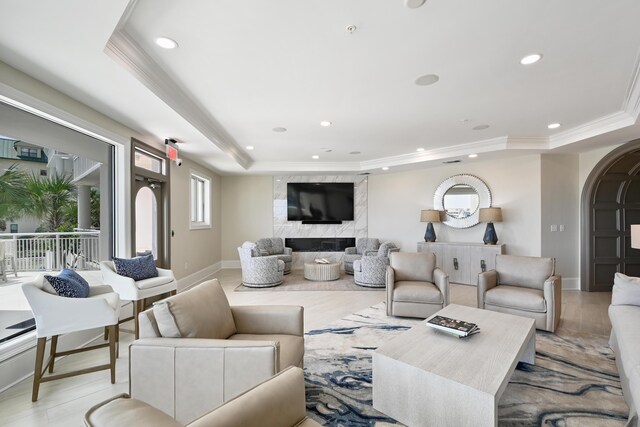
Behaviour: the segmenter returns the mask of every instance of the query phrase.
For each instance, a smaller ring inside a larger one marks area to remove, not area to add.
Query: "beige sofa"
[[[152,309],[140,313],[140,338],[130,346],[130,395],[164,411],[182,423],[188,423],[289,366],[302,366],[304,351],[303,326],[303,306],[230,306],[219,282],[215,279],[203,283],[187,291],[156,303]]]
[[[505,255],[496,255],[495,269],[478,274],[477,303],[479,308],[527,317],[535,320],[536,328],[548,331],[554,332],[561,318],[561,300],[562,282],[560,276],[555,275],[555,259],[551,258]]]
[[[640,322],[640,278],[630,277],[620,273],[615,274],[612,301],[609,307],[608,312],[612,327],[609,344],[614,353],[622,387],[623,395],[630,409],[627,427],[640,427],[640,422],[637,411],[640,406],[640,330],[637,326]]]
[[[312,427],[321,425],[306,417],[304,379],[303,370],[291,367],[285,370],[190,423],[189,427]],[[149,427],[178,427],[183,425],[164,413],[139,400],[127,398],[125,394],[92,407],[85,415],[85,425],[89,427],[117,427],[126,426]]]

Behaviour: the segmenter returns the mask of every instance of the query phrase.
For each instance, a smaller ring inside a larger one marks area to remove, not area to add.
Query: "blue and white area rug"
[[[607,346],[607,337],[583,334],[570,336],[565,333],[561,336],[539,331],[536,337],[536,365],[519,364],[499,403],[499,426],[603,427],[624,426],[629,412],[623,398],[613,353]],[[333,426],[395,426],[400,424],[372,408],[372,374],[371,363],[372,351],[378,346],[417,324],[419,320],[386,317],[384,302],[346,317],[324,329],[310,331],[305,338],[305,367],[307,412],[310,417],[324,425]]]

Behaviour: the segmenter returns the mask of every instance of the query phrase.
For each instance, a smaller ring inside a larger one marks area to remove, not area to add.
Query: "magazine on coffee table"
[[[437,315],[427,321],[426,324],[431,327],[454,335],[460,337],[466,337],[474,334],[480,332],[480,328],[476,324],[464,321]]]

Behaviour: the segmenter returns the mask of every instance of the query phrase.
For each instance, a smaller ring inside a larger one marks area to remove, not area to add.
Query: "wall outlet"
[[[551,232],[557,232],[558,230],[558,226],[554,224],[555,225],[551,225]]]
[[[559,230],[560,232],[564,232],[565,230],[565,226],[561,224],[560,226],[559,224]]]

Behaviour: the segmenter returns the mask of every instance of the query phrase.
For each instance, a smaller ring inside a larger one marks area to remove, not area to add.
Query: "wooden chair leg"
[[[32,400],[33,402],[37,401],[40,383],[40,380],[42,376],[42,367],[44,358],[46,343],[46,338],[38,338],[37,342],[36,355],[35,367],[34,372],[34,378],[32,394]]]
[[[170,292],[170,296],[175,296],[177,294],[177,290],[174,290]]]
[[[116,352],[117,330],[117,324],[108,327],[109,331],[109,342],[110,364],[111,380],[111,384],[115,384],[116,376]]]
[[[107,340],[109,339],[109,329],[110,328],[106,327],[104,329],[104,338],[102,339]]]
[[[139,339],[139,331],[138,316],[141,310],[141,303],[142,301],[138,300],[140,301],[134,301],[134,335],[135,339]]]
[[[58,337],[57,335],[51,338],[50,347],[50,361],[48,369],[49,373],[52,373],[54,369],[55,357],[57,349],[57,345]]]
[[[116,358],[119,358],[120,343],[119,334],[119,323],[115,325],[116,341]]]

